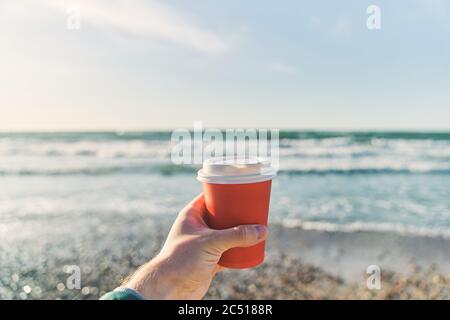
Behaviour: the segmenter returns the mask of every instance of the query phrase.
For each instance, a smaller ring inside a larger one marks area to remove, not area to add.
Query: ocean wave
[[[44,141],[66,142],[89,141],[95,142],[96,141],[129,141],[133,140],[152,141],[158,140],[169,141],[171,136],[171,131],[167,130],[165,131],[112,131],[72,132],[0,132],[0,140],[9,140],[33,142]]]
[[[195,174],[200,167],[197,165],[177,165],[168,163],[166,164],[153,164],[115,165],[94,166],[61,168],[20,168],[0,169],[0,176],[53,176],[76,175],[90,175],[94,176],[116,174],[142,174],[140,175],[151,174],[171,175],[180,174]],[[310,175],[359,175],[382,174],[450,174],[450,168],[429,168],[425,169],[403,168],[300,168],[296,169],[280,169],[277,175],[287,176]]]
[[[90,175],[94,176],[116,174],[154,174],[169,175],[187,173],[195,173],[199,168],[195,166],[164,164],[138,165],[119,166],[121,165],[113,166],[89,167],[63,168],[47,168],[25,169],[18,169],[0,170],[0,176],[54,176],[77,175]]]
[[[409,162],[419,159],[426,159],[438,161],[450,161],[450,132],[449,139],[444,139],[447,134],[397,133],[364,133],[286,132],[280,135],[280,158],[310,159],[340,159],[377,158],[389,159],[394,158],[405,159]],[[123,158],[130,158],[169,159],[171,150],[175,142],[171,142],[169,132],[111,133],[60,133],[10,134],[0,133],[0,157],[79,157],[108,159]]]
[[[446,228],[441,228],[419,227],[411,225],[388,223],[378,223],[356,222],[345,224],[338,224],[326,222],[308,221],[304,221],[300,219],[286,219],[280,222],[282,226],[288,228],[300,228],[306,230],[310,230],[328,232],[341,232],[345,233],[368,232],[375,232],[399,234],[404,236],[440,238],[450,239],[450,229]]]
[[[166,141],[143,141],[139,140],[131,141],[76,141],[72,142],[62,141],[46,141],[36,142],[12,141],[0,141],[0,154],[5,157],[12,156],[27,156],[31,157],[35,156],[46,157],[85,157],[108,158],[167,158],[170,153],[171,144]]]
[[[373,138],[365,143],[353,141],[350,137],[342,138],[311,139],[299,140],[287,140],[285,139],[280,141],[280,155],[285,156],[304,158],[315,157],[337,158],[348,157],[362,157],[366,156],[379,157],[391,157],[395,156],[400,157],[426,158],[433,159],[450,159],[450,141],[430,140],[415,140],[385,139]]]
[[[0,175],[102,175],[119,173],[142,174],[171,174],[195,172],[196,166],[177,166],[170,163],[171,144],[169,132],[145,132],[123,133],[106,132],[104,133],[62,133],[10,134],[0,133]],[[280,134],[280,175],[329,174],[426,174],[431,173],[448,174],[450,170],[450,132],[448,141],[445,133],[361,133],[301,132],[293,131]]]
[[[119,140],[128,141],[132,140],[153,141],[158,140],[169,141],[172,133],[172,130],[160,130],[158,131],[102,131],[80,132],[0,132],[0,140],[4,140],[9,139],[27,141],[63,141],[70,142],[86,140],[89,141],[115,141]],[[450,132],[446,131],[441,132],[411,131],[312,131],[290,130],[279,130],[279,139],[304,140],[310,139],[319,140],[333,138],[349,138],[356,142],[361,142],[370,141],[374,139],[426,140],[445,140],[450,141]],[[185,128],[190,131],[192,132],[192,128]]]
[[[302,169],[280,170],[278,173],[282,175],[293,175],[291,176],[300,175],[331,175],[335,174],[346,175],[371,174],[450,174],[450,169],[426,169],[422,170],[410,169],[380,168],[365,168],[343,169],[335,169],[331,168],[329,169]]]

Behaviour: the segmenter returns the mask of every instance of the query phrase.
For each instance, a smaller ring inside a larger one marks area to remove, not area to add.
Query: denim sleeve
[[[145,298],[140,294],[136,291],[132,289],[124,287],[119,287],[112,291],[107,293],[100,298],[100,300],[145,300]]]

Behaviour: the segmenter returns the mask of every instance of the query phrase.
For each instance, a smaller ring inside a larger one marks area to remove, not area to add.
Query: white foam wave
[[[450,141],[386,139],[375,138],[363,141],[355,141],[348,137],[321,139],[282,139],[280,153],[280,171],[316,172],[339,171],[397,171],[420,172],[445,171],[450,170]],[[116,159],[136,159],[170,161],[170,154],[173,143],[167,140],[78,140],[74,141],[54,140],[38,140],[0,139],[0,170],[5,172],[27,170],[35,170],[36,159],[40,161],[45,158],[46,166],[61,166],[60,158],[65,157],[64,162],[74,164],[75,168],[79,161],[84,168],[87,159],[94,161],[109,161]]]
[[[0,155],[7,156],[64,156],[68,157],[87,156],[102,158],[166,158],[170,152],[170,144],[166,141],[144,141],[140,140],[126,141],[96,141],[80,140],[82,141],[70,142],[53,141],[37,142],[13,141],[2,141],[0,144]]]
[[[300,219],[286,219],[281,222],[281,226],[288,228],[300,228],[306,230],[311,230],[329,232],[342,232],[346,233],[365,232],[372,232],[393,233],[405,236],[411,236],[430,237],[434,238],[441,237],[446,239],[450,239],[450,229],[442,228],[431,228],[389,223],[376,223],[356,222],[345,224],[337,224],[325,222],[319,222],[303,221]]]

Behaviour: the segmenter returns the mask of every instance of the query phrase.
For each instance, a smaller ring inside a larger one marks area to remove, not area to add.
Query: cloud
[[[269,64],[269,71],[270,71],[274,73],[286,75],[295,75],[297,72],[296,68],[293,66],[289,65],[279,62],[273,62]]]
[[[352,29],[350,21],[347,17],[343,16],[341,16],[337,21],[333,28],[333,34],[340,37],[345,37],[350,35],[352,31]]]
[[[151,0],[144,1],[138,0],[130,2],[122,1],[81,0],[75,3],[79,8],[82,25],[87,24],[98,27],[105,28],[112,28],[152,40],[186,46],[207,53],[220,53],[230,49],[227,43],[220,35],[199,26],[189,17],[174,8],[162,3]],[[69,16],[69,9],[73,7],[74,2],[69,0],[41,0],[42,3],[51,8],[59,11]]]

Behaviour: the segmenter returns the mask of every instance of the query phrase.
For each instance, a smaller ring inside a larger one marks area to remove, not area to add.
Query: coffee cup
[[[218,157],[207,159],[198,173],[197,179],[203,183],[203,187],[206,209],[206,222],[212,229],[227,229],[238,225],[253,224],[267,225],[272,180],[276,175],[276,170],[271,167],[268,159],[257,157]],[[238,247],[227,250],[222,255],[218,264],[224,267],[240,269],[253,267],[263,263],[265,254],[265,241],[250,247]]]

